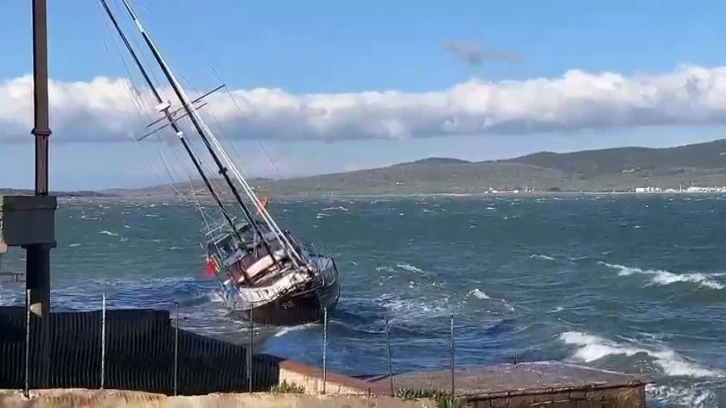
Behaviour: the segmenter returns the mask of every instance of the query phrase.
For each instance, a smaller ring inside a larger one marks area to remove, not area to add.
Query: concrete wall
[[[289,360],[283,360],[278,363],[279,370],[278,377],[281,384],[284,380],[289,384],[293,384],[304,387],[306,394],[319,394],[323,393],[328,394],[355,395],[391,395],[391,390],[378,384],[375,384],[354,378],[328,371],[326,375],[326,380],[324,383],[322,369],[315,367]]]
[[[98,408],[157,408],[212,408],[216,407],[223,408],[229,407],[242,408],[363,408],[436,408],[436,403],[427,400],[405,401],[389,397],[343,396],[318,396],[294,394],[272,394],[266,393],[244,394],[211,394],[203,396],[190,396],[168,397],[163,395],[139,392],[104,390],[44,390],[31,392],[31,399],[27,399],[18,391],[0,391],[0,408],[73,408],[77,407]]]
[[[519,395],[476,397],[468,399],[476,408],[502,408],[529,407],[541,405],[551,408],[606,408],[610,407],[625,408],[646,408],[645,391],[644,386],[635,386],[633,387],[616,387],[604,389],[597,389],[578,391],[568,391],[548,393],[528,394],[523,392]]]

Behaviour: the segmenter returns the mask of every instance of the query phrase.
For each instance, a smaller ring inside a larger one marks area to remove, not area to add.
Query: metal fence
[[[174,302],[164,310],[129,308],[125,309],[107,308],[107,295],[99,295],[100,310],[53,313],[42,320],[30,312],[29,305],[0,307],[0,388],[23,389],[27,395],[32,389],[54,388],[120,389],[153,392],[171,395],[196,395],[217,392],[258,392],[262,391],[303,392],[300,385],[280,378],[286,358],[264,353],[264,342],[278,329],[245,320],[247,338],[227,341],[197,332],[191,327],[185,327],[185,308]],[[378,365],[358,380],[368,382],[377,389],[387,389],[394,395],[411,389],[397,382],[390,319],[384,316],[379,340],[384,343],[378,356],[358,356],[363,359],[375,357],[378,362],[385,361],[385,366]],[[320,331],[316,337],[321,343],[305,345],[303,363],[317,370],[322,382],[322,393],[331,392],[327,387],[331,373],[351,374],[339,366],[330,371],[330,341],[329,332],[331,316],[323,309],[319,322],[304,327],[308,331]],[[445,383],[436,388],[452,393],[456,389],[455,320],[450,316],[448,333],[439,330],[431,336],[447,348],[440,369],[448,373]]]

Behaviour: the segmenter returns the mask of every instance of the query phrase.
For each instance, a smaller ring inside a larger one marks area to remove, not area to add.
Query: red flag
[[[207,256],[206,262],[205,277],[209,277],[213,276],[216,271],[216,264],[215,260],[211,256]]]
[[[261,200],[260,198],[260,206],[261,207],[257,208],[257,216],[261,216],[262,210],[260,209],[265,208],[266,208],[269,202],[269,200],[268,196],[263,196]]]

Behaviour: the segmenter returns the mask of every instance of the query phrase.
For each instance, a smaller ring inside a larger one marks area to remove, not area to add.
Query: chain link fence
[[[277,329],[248,323],[247,337],[233,343],[184,329],[184,307],[174,302],[165,310],[143,309],[108,309],[106,294],[99,297],[100,310],[54,313],[42,319],[30,312],[29,305],[0,307],[0,389],[24,389],[27,395],[32,389],[65,388],[114,389],[142,391],[173,395],[197,395],[218,392],[310,392],[299,385],[281,378],[281,363],[287,359],[262,352],[268,335],[263,332]],[[304,344],[306,362],[315,362],[307,365],[316,370],[322,384],[315,392],[330,393],[329,376],[340,374],[329,370],[329,350],[336,340],[329,335],[331,317],[326,310],[321,310],[318,324],[307,325],[304,330],[320,330],[321,344]],[[385,316],[380,340],[386,343],[379,356],[357,356],[363,359],[386,360],[385,367],[374,363],[375,374],[361,380],[376,383],[376,389],[385,389],[394,395],[409,391],[396,384],[395,346],[390,319]],[[451,376],[446,392],[456,390],[455,321],[452,315],[448,336],[437,333],[431,334],[439,349],[445,344],[449,351],[447,360]],[[309,319],[310,310],[301,311]],[[371,337],[359,341],[371,342]],[[286,313],[297,313],[293,308]]]

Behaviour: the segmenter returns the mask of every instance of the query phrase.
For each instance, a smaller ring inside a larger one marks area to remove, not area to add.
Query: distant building
[[[636,193],[655,193],[662,192],[662,189],[659,187],[636,187],[635,190]]]

